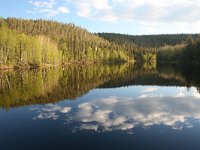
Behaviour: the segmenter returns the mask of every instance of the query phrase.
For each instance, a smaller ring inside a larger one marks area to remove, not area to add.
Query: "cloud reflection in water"
[[[59,112],[64,114],[67,113],[71,111],[71,107],[64,107],[53,104],[47,104],[45,107],[41,108],[36,108],[32,110],[36,110],[38,114],[37,116],[32,119],[48,119],[57,120],[59,117],[58,111]]]
[[[154,125],[164,125],[169,126],[173,129],[181,129],[184,127],[192,127],[192,123],[188,120],[191,118],[199,120],[200,118],[200,98],[199,94],[195,88],[191,88],[189,95],[186,88],[180,88],[176,95],[168,96],[164,96],[153,94],[152,91],[156,91],[156,88],[152,89],[148,89],[145,91],[141,92],[141,94],[146,94],[146,97],[138,96],[140,97],[109,97],[98,99],[91,101],[80,103],[75,106],[71,107],[67,106],[67,107],[50,104],[43,108],[37,110],[38,115],[34,119],[51,119],[55,120],[59,117],[63,119],[64,122],[69,125],[75,122],[76,126],[72,126],[78,130],[89,130],[101,132],[118,130],[125,131],[129,131],[137,126],[150,127]],[[151,92],[151,96],[148,96],[147,92]]]

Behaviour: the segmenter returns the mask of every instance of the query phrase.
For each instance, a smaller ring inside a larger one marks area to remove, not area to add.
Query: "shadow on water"
[[[200,85],[200,72],[198,67],[180,67],[179,65],[159,64],[150,63],[138,64],[127,64],[107,65],[98,64],[90,65],[79,65],[54,68],[39,69],[33,70],[16,71],[0,72],[0,107],[4,109],[8,109],[27,105],[52,103],[67,99],[74,100],[79,97],[85,94],[91,90],[97,88],[111,88],[134,85],[148,85],[171,86],[184,86],[189,87],[194,86],[198,88]]]

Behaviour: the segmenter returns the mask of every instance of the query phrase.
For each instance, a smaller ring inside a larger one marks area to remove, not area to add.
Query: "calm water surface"
[[[53,69],[48,69],[24,71],[0,72],[0,140],[1,150],[50,149],[100,149],[98,150],[117,149],[143,149],[147,150],[154,149],[188,149],[200,149],[200,113],[199,72],[195,70],[189,72],[176,66],[156,66],[152,64],[135,65],[131,64],[124,64],[120,65],[111,65],[75,66]]]

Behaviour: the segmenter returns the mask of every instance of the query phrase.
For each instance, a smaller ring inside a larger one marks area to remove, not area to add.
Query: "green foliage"
[[[180,62],[181,60],[183,50],[185,47],[185,45],[177,45],[175,46],[168,46],[160,47],[157,52],[157,62],[174,63]]]
[[[112,65],[104,64],[80,65],[68,65],[64,67],[45,68],[39,69],[10,71],[4,72],[0,72],[0,108],[8,109],[26,105],[41,104],[52,103],[67,99],[72,100],[86,93],[92,89],[97,88],[102,88],[117,87],[133,85],[143,85],[176,86],[188,86],[186,87],[195,86],[200,87],[200,70],[195,67],[186,67],[180,68],[179,65],[169,64],[157,64],[154,62],[148,62],[144,63],[134,63],[110,64]]]
[[[110,33],[103,33],[93,34],[84,29],[83,29],[72,24],[59,23],[54,21],[38,20],[28,20],[12,18],[5,18],[7,19],[0,18],[0,64],[10,66],[16,65],[19,66],[25,66],[30,65],[36,66],[46,64],[56,65],[68,63],[107,62],[112,63],[128,61],[149,62],[174,62],[172,63],[183,61],[190,62],[197,62],[199,59],[199,53],[198,34],[183,34],[149,35],[136,36]],[[188,47],[185,47],[186,43]]]
[[[200,38],[197,38],[195,41],[193,38],[189,37],[187,40],[186,44],[179,45],[173,46],[165,46],[158,49],[157,54],[157,62],[165,62],[180,63],[184,66],[188,65],[200,65]]]
[[[123,45],[123,47],[128,53],[133,55],[136,61],[142,61],[147,62],[151,61],[166,62],[181,62],[182,52],[185,47],[185,44],[189,44],[190,46],[193,42],[194,44],[194,39],[197,39],[199,35],[197,34],[176,34],[146,35],[127,35],[123,34],[107,33],[98,33],[99,36],[106,39],[111,42],[114,42],[120,45]],[[190,49],[194,49],[189,51],[194,51],[195,47],[191,47]],[[191,57],[187,59],[191,59],[192,55]],[[194,56],[192,57],[196,57],[198,56]]]
[[[0,72],[0,107],[3,107],[4,109],[8,109],[12,107],[16,107],[24,105],[37,104],[43,104],[51,102],[54,102],[66,99],[74,99],[78,96],[80,96],[84,94],[90,90],[99,86],[113,78],[121,75],[124,71],[127,68],[128,64],[115,65],[97,64],[93,64],[91,65],[68,65],[63,68],[61,67],[48,68],[36,69],[20,71]]]
[[[0,59],[0,65],[5,65],[18,66],[22,67],[23,66],[30,65],[53,64],[59,62],[59,52],[57,47],[49,38],[41,36],[28,36],[22,33],[17,33],[8,29],[1,25],[0,30],[0,52],[1,50]]]
[[[12,18],[9,18],[0,20],[1,32],[1,43],[9,42],[6,46],[0,45],[1,51],[4,51],[3,59],[1,64],[6,65],[11,63],[14,65],[19,64],[24,65],[29,64],[33,65],[50,64],[72,63],[77,62],[104,62],[127,61],[132,59],[132,55],[131,55],[121,47],[119,53],[119,45],[115,44],[88,32],[87,30],[83,29],[72,24],[68,24],[60,23],[54,21],[38,20],[28,20]],[[2,29],[6,27],[6,30]],[[11,50],[9,46],[13,48]],[[14,44],[14,46],[11,45]]]
[[[189,39],[187,46],[186,46],[184,50],[183,48],[182,58],[182,62],[185,64],[187,64],[200,65],[200,37],[195,40]]]
[[[125,44],[126,45],[132,45],[136,47],[139,46],[139,47],[152,48],[157,48],[162,47],[166,45],[175,46],[175,45],[179,45],[186,42],[188,39],[188,37],[192,37],[190,38],[195,39],[198,37],[198,34],[169,34],[151,35],[133,35],[109,33],[98,33],[99,36],[108,40],[112,42],[114,41],[119,44],[121,45]]]

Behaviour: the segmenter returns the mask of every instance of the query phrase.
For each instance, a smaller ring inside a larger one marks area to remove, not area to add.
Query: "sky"
[[[65,23],[73,23],[78,26],[85,28],[91,32],[110,32],[128,34],[136,35],[151,34],[194,33],[200,33],[200,0],[0,0],[0,16],[5,18],[8,17],[13,17],[29,19],[40,19],[53,20]]]

